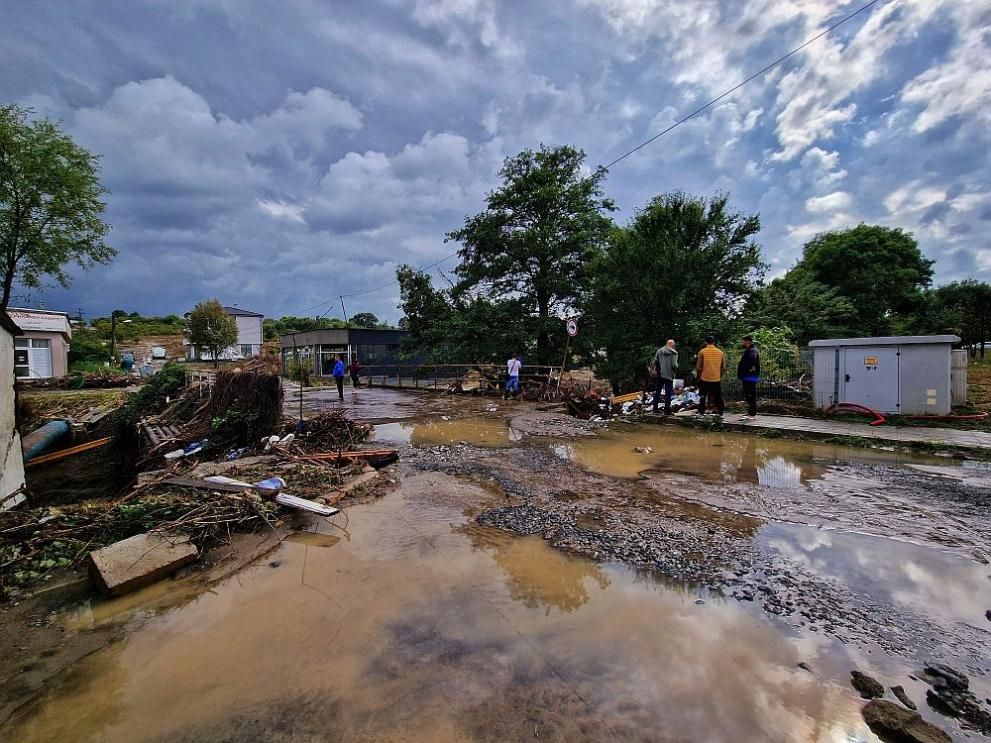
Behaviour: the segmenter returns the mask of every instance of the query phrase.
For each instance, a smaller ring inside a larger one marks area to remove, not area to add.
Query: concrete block
[[[155,582],[169,575],[197,558],[198,553],[196,547],[190,543],[188,537],[147,533],[137,535],[89,554],[90,572],[97,586],[105,593],[112,596],[119,596]]]

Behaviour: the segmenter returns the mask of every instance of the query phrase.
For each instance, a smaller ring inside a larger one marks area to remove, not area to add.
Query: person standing
[[[354,356],[352,361],[349,365],[348,370],[352,383],[353,388],[357,389],[360,385],[360,375],[362,367],[357,356]]]
[[[743,352],[738,363],[737,376],[741,382],[744,398],[747,404],[748,411],[744,419],[753,420],[757,414],[757,386],[760,376],[760,356],[751,336],[743,336],[742,341]]]
[[[507,400],[512,392],[519,393],[519,380],[522,363],[517,354],[513,353],[507,364],[508,379],[506,385],[504,397]]]
[[[332,371],[332,375],[336,383],[340,401],[343,402],[343,385],[345,373],[345,366],[341,355],[337,355],[335,365]]]
[[[725,369],[725,357],[722,351],[715,346],[715,336],[709,335],[705,339],[706,346],[698,352],[696,369],[699,379],[699,405],[697,415],[701,416],[705,415],[707,404],[711,401],[715,403],[718,415],[722,416],[724,412],[724,403],[721,388],[721,379]]]
[[[678,353],[675,349],[675,340],[668,340],[665,345],[657,349],[654,359],[655,368],[657,372],[655,392],[653,402],[653,412],[657,414],[661,391],[664,390],[664,416],[671,416],[671,400],[673,392],[673,383],[677,374],[678,362]]]

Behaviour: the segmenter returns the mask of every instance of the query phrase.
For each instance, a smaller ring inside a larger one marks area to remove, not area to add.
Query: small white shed
[[[809,344],[814,352],[814,374],[813,391],[815,406],[823,408],[837,402],[860,403],[881,412],[907,415],[948,414],[951,408],[951,346],[961,340],[953,335],[930,336],[906,336],[816,340]]]
[[[8,509],[26,500],[23,493],[25,481],[20,437],[16,425],[14,378],[15,350],[15,336],[21,336],[20,328],[14,323],[6,312],[0,311],[0,512]]]

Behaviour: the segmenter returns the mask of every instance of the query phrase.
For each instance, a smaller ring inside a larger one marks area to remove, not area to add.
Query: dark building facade
[[[387,357],[394,363],[395,356],[407,331],[356,328],[348,329],[323,329],[298,332],[281,336],[280,340],[282,367],[284,375],[291,361],[298,356],[300,362],[308,365],[315,376],[330,377],[338,354],[348,366],[356,357],[363,366],[375,365]]]

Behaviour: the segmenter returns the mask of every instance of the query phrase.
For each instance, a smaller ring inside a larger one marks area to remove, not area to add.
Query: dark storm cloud
[[[822,28],[854,5],[822,0],[704,0],[687,4],[630,0],[532,3],[473,0],[278,3],[224,0],[34,3],[9,3],[0,32],[0,100],[25,102],[43,115],[61,119],[78,141],[101,155],[118,258],[112,265],[77,274],[73,287],[40,296],[47,305],[104,313],[116,305],[148,312],[182,311],[207,295],[270,314],[297,312],[335,296],[381,285],[400,263],[429,264],[455,250],[443,237],[482,205],[504,156],[541,144],[573,143],[587,151],[590,166],[607,162]],[[908,0],[884,3],[711,110],[613,168],[606,185],[626,218],[658,192],[678,188],[699,193],[730,192],[737,209],[762,214],[764,256],[776,273],[795,263],[804,241],[819,231],[870,221],[910,228],[936,263],[938,280],[990,275],[991,250],[975,240],[991,226],[988,139],[991,64],[979,9],[967,4]],[[363,296],[352,309],[397,318],[395,288]]]

